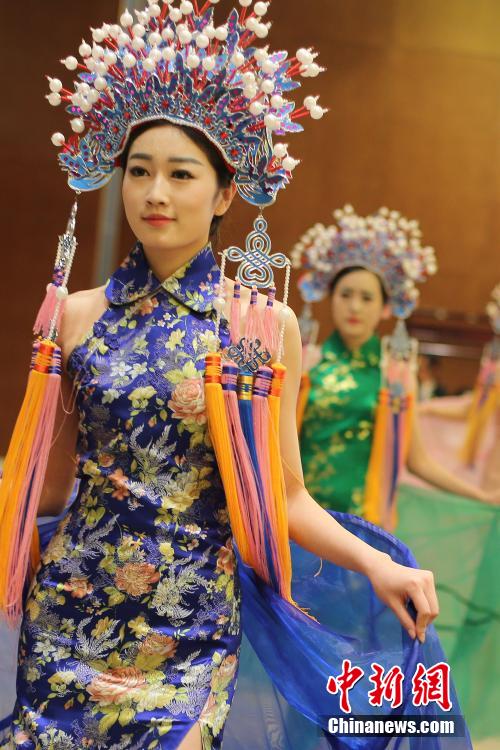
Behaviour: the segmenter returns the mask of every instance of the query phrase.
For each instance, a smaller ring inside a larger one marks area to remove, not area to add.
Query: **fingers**
[[[427,627],[437,616],[439,612],[439,608],[436,594],[434,584],[433,574],[429,571],[415,571],[416,576],[413,580],[409,582],[407,592],[413,603],[417,612],[416,629],[417,636],[421,643],[425,643],[425,632]]]
[[[402,601],[397,604],[392,604],[391,608],[399,620],[402,625],[407,631],[409,635],[414,640],[416,636],[416,628],[415,623],[413,619],[403,603]]]
[[[417,614],[416,623],[408,611],[403,600],[390,603],[391,608],[412,639],[416,637],[423,643],[425,642],[425,634],[427,626],[439,615],[439,606],[432,572],[424,570],[413,570],[411,579],[406,582],[405,593],[412,601]]]
[[[435,585],[433,572],[426,570],[421,571],[424,576],[424,589],[430,606],[431,614],[431,623],[439,614],[439,603]]]

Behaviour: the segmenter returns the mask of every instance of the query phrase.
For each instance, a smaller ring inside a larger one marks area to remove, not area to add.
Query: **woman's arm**
[[[417,416],[413,421],[413,425],[407,464],[409,471],[431,484],[446,491],[487,503],[500,503],[500,490],[493,494],[489,493],[461,479],[448,471],[433,459],[427,450],[421,432]]]
[[[455,399],[450,403],[449,399],[445,398],[436,398],[418,405],[418,412],[419,414],[445,418],[451,420],[464,421],[468,416],[472,401],[472,394],[468,393],[459,399]]]
[[[74,293],[68,297],[58,339],[63,355],[63,371],[61,379],[61,396],[59,400],[55,423],[53,440],[38,512],[38,516],[59,515],[67,505],[75,483],[76,461],[76,446],[79,422],[78,412],[74,403],[74,390],[73,383],[66,370],[67,361],[73,349],[91,328],[94,321],[100,317],[106,308],[106,303],[102,287],[96,289]]]
[[[425,628],[439,613],[432,572],[407,568],[392,561],[389,556],[376,550],[346,530],[325,510],[318,505],[304,487],[295,415],[301,368],[301,340],[296,316],[292,315],[286,326],[284,364],[287,368],[281,406],[280,441],[287,493],[290,537],[302,547],[333,563],[364,574],[368,576],[377,594],[393,611],[412,637],[418,636],[420,640],[425,640]],[[406,600],[411,597],[418,614],[416,626],[406,609]]]

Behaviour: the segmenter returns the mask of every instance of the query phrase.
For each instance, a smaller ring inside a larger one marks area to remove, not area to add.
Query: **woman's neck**
[[[348,350],[352,352],[359,351],[365,343],[366,343],[373,337],[373,333],[361,336],[347,336],[343,335],[338,332],[345,346]]]

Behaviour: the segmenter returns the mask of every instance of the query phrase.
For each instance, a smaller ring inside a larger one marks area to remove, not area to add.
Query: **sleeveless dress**
[[[374,335],[356,351],[349,350],[338,332],[334,332],[322,345],[322,359],[309,373],[311,386],[305,411],[300,438],[301,455],[305,483],[312,496],[324,507],[339,511],[363,515],[363,506],[366,474],[370,458],[378,393],[380,388],[380,362],[381,350],[380,339]]]
[[[338,675],[346,658],[365,672],[350,692],[353,716],[385,716],[391,707],[369,703],[370,668],[374,660],[386,671],[399,664],[408,685],[418,663],[428,668],[445,658],[432,625],[423,644],[412,640],[391,611],[376,596],[368,578],[324,561],[292,544],[294,599],[319,619],[313,619],[284,600],[241,561],[232,545],[226,502],[206,428],[202,375],[205,353],[214,347],[214,302],[218,268],[208,247],[162,284],[153,275],[139,245],[107,284],[108,309],[71,356],[67,367],[77,383],[77,404],[80,414],[77,465],[78,488],[75,499],[54,533],[47,524],[41,535],[43,559],[26,600],[18,656],[17,700],[12,719],[7,718],[6,741],[0,740],[0,748],[28,750],[147,750],[176,748],[196,721],[200,723],[204,750],[220,750],[224,731],[224,750],[396,750],[423,750],[422,738],[344,737],[330,733],[328,716],[342,716],[340,695],[326,690],[331,675]],[[417,565],[411,553],[400,541],[356,516],[331,512],[346,529],[403,565]],[[466,726],[459,736],[425,738],[425,750],[472,750]],[[407,688],[398,715],[429,717],[444,714],[437,704],[414,706]],[[449,685],[455,713],[461,713],[453,683]],[[228,342],[227,323],[222,330],[223,345]]]
[[[176,747],[195,722],[200,721],[204,748],[218,748],[235,687],[240,639],[240,594],[224,493],[207,430],[202,380],[206,352],[214,346],[214,300],[219,271],[209,246],[161,284],[154,276],[139,244],[107,283],[106,295],[110,305],[82,343],[71,354],[67,368],[77,385],[77,406],[80,418],[77,448],[77,477],[81,481],[76,499],[45,552],[27,600],[20,637],[13,748],[110,748],[128,750]]]

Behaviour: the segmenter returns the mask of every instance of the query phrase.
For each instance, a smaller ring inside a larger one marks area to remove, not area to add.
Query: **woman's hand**
[[[434,577],[431,571],[411,568],[395,563],[388,555],[376,565],[368,575],[376,594],[393,611],[412,638],[418,637],[421,642],[425,642],[425,633],[427,626],[439,615],[439,607],[434,582]],[[416,624],[413,620],[406,607],[408,599],[412,601],[417,613]]]

